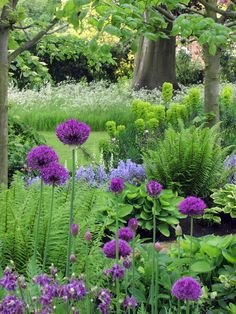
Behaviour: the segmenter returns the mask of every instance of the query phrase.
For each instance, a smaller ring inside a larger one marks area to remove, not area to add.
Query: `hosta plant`
[[[211,209],[216,211],[226,213],[224,214],[229,214],[232,218],[236,218],[236,185],[234,184],[227,184],[222,188],[220,189],[215,191],[211,196],[213,198],[215,206]]]

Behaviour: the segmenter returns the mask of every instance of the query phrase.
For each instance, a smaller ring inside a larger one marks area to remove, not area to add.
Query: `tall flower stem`
[[[191,235],[190,242],[190,263],[189,267],[191,267],[193,254],[192,250],[193,242],[193,217],[190,217],[190,237]]]
[[[89,290],[88,287],[89,281],[88,274],[89,276],[88,267],[89,251],[88,245],[88,241],[86,241],[86,253],[85,270],[85,284],[87,289]],[[90,299],[89,294],[87,294],[86,299],[86,313],[90,314]]]
[[[154,293],[155,301],[155,312],[153,313],[158,313],[158,303],[159,287],[159,253],[156,253],[156,265],[155,270],[156,268],[155,285]]]
[[[40,184],[40,192],[39,203],[37,213],[36,223],[35,234],[34,252],[33,259],[34,257],[34,261],[38,260],[37,259],[38,241],[39,237],[39,233],[40,219],[42,210],[42,206],[43,188],[43,181],[41,177]]]
[[[190,314],[190,303],[188,300],[186,303],[186,314]]]
[[[75,185],[75,154],[76,152],[74,147],[72,150],[72,183],[71,200],[70,204],[69,221],[69,226],[68,237],[67,254],[66,273],[66,277],[69,278],[70,274],[70,258],[72,246],[72,242],[71,225],[73,221],[73,215],[74,203]]]
[[[48,252],[48,248],[50,233],[51,225],[52,221],[52,217],[54,201],[54,195],[55,187],[53,184],[52,186],[51,203],[49,215],[49,219],[47,225],[46,238],[44,250],[43,267],[43,272],[44,270],[46,265]]]
[[[156,200],[154,200],[153,213],[153,244],[152,249],[153,247],[152,260],[152,271],[151,288],[151,313],[154,314],[155,308],[155,288],[155,252],[156,234],[156,219],[155,214]]]
[[[115,205],[116,211],[116,236],[115,234],[116,238],[116,263],[118,266],[119,260],[119,246],[118,231],[119,227],[118,214],[118,208],[117,204]],[[119,296],[119,288],[120,290],[119,283],[119,278],[116,278],[116,296],[117,300],[116,313],[118,314],[120,313]]]
[[[132,267],[132,294],[134,295],[135,278],[135,236],[132,242],[132,265],[131,263]],[[133,307],[133,314],[135,313],[135,309]]]

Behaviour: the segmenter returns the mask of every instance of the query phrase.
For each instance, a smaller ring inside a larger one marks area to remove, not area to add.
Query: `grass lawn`
[[[47,144],[55,149],[59,156],[60,160],[61,163],[67,166],[68,169],[71,170],[71,152],[68,146],[67,145],[63,145],[57,138],[54,132],[40,132],[45,138]],[[88,140],[85,144],[84,146],[89,153],[93,156],[93,160],[98,161],[99,161],[100,157],[99,148],[99,144],[100,140],[108,138],[108,136],[106,132],[91,132],[90,136]],[[79,166],[88,164],[92,162],[92,160],[86,160],[85,156],[83,154],[79,149],[77,152],[77,165]]]

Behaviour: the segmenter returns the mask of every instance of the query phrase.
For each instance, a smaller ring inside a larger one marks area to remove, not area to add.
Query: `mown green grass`
[[[43,135],[46,141],[47,145],[48,145],[55,149],[60,158],[60,162],[68,167],[69,170],[71,170],[72,163],[71,162],[71,152],[70,148],[66,145],[62,144],[58,139],[55,134],[55,132],[40,132],[41,135]],[[99,147],[99,142],[104,139],[105,139],[109,138],[106,132],[91,132],[90,136],[88,140],[84,145],[84,146],[89,153],[93,156],[93,160],[97,162],[99,162],[100,158]],[[85,158],[84,154],[79,150],[77,152],[77,166],[86,165],[91,163],[92,161]]]

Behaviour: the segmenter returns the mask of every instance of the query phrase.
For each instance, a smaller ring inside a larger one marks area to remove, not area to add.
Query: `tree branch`
[[[175,20],[175,16],[170,12],[166,10],[162,7],[159,6],[155,9],[164,16],[169,22],[173,22]]]
[[[235,19],[236,17],[236,12],[224,10],[221,9],[216,6],[213,5],[209,3],[204,0],[199,0],[200,3],[206,7],[204,8],[207,8],[215,12],[220,14],[225,17],[230,18],[231,18]]]
[[[50,35],[55,33],[68,27],[69,25],[70,24],[66,24],[62,25],[61,27],[59,27],[56,29],[50,32],[47,32],[46,35]]]
[[[19,54],[20,54],[26,50],[30,49],[32,47],[45,35],[47,35],[47,33],[51,28],[52,30],[53,26],[59,21],[56,19],[54,19],[48,26],[46,29],[41,31],[37,34],[30,40],[24,43],[18,48],[10,54],[8,58],[10,64]]]
[[[21,23],[19,27],[19,25],[13,25],[13,29],[25,30],[30,28],[34,26],[34,24],[26,25],[28,26],[22,26]]]

